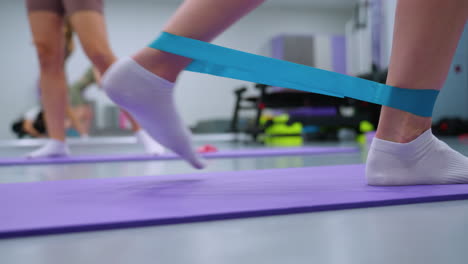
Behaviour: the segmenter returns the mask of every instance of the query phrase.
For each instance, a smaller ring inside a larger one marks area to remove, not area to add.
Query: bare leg
[[[468,17],[468,1],[460,0],[448,0],[444,1],[432,0],[406,0],[398,2],[392,54],[387,84],[399,87],[417,89],[433,89],[440,90],[446,78],[460,36]],[[404,185],[468,183],[468,158],[453,150],[448,145],[434,137],[431,132],[431,118],[424,118],[405,112],[387,107],[383,107],[380,122],[376,136],[370,148],[366,169],[366,176],[370,185]]]
[[[468,17],[468,1],[460,0],[449,0],[445,1],[431,0],[398,1],[392,52],[387,84],[398,87],[417,89],[433,89],[440,90],[445,82],[451,62],[466,21]],[[379,125],[376,136],[381,139],[403,143],[411,141],[431,127],[431,118],[424,118],[399,110],[383,106]]]
[[[88,57],[92,62],[101,75],[105,72],[110,65],[114,63],[117,59],[113,53],[110,47],[107,36],[107,32],[103,15],[95,11],[80,11],[73,13],[70,17],[70,21],[79,38],[85,52]]]
[[[66,110],[66,112],[67,116],[71,123],[72,127],[76,129],[79,132],[80,136],[87,136],[88,134],[87,130],[85,130],[85,127],[84,127],[75,111],[70,107],[72,106],[67,105]]]
[[[164,28],[163,31],[177,35],[196,39],[204,41],[210,41],[220,34],[239,19],[260,5],[265,0],[227,0],[223,1],[211,0],[186,0],[179,8]],[[169,81],[174,82],[181,71],[190,63],[189,59],[150,48],[144,48],[133,57],[136,61],[145,68],[159,76]]]
[[[64,56],[63,21],[62,17],[52,12],[34,11],[29,14],[30,25],[37,51],[40,65],[40,76],[41,98],[44,109],[46,124],[49,136],[54,140],[64,141],[65,137],[64,125],[67,88],[63,62]]]
[[[32,158],[59,156],[65,156],[69,154],[69,150],[64,142],[65,138],[65,115],[67,95],[66,81],[64,69],[64,38],[62,28],[63,24],[63,20],[61,16],[53,12],[43,11],[33,11],[29,13],[29,21],[40,64],[40,76],[41,98],[45,116],[46,125],[50,139],[44,146],[28,154],[27,157]]]

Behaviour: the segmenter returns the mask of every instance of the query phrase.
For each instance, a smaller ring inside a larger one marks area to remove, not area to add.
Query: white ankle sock
[[[147,134],[144,130],[140,129],[139,131],[135,132],[135,138],[136,136],[138,142],[143,145],[147,154],[154,155],[159,155],[163,154],[165,150],[164,147],[157,142]]]
[[[432,133],[431,128],[410,143],[397,143],[374,138],[369,151],[366,168],[366,175],[369,185],[412,185],[435,184],[453,184],[468,183],[468,158],[452,149],[445,143],[437,139]]]
[[[49,139],[46,144],[45,144],[40,148],[28,154],[27,153],[27,158],[34,158],[53,157],[59,157],[68,156],[70,153],[68,146],[66,143],[58,140],[53,139]]]
[[[155,140],[176,153],[190,163],[196,168],[203,168],[204,164],[191,145],[191,133],[183,123],[179,115],[175,106],[173,91],[174,84],[148,71],[130,58],[124,58],[113,64],[103,77],[102,81],[103,87],[106,92],[113,101],[131,114],[136,120],[148,133]]]

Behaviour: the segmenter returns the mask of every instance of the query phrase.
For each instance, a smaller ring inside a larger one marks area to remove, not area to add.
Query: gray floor
[[[468,263],[468,201],[447,202],[348,210],[210,222],[80,233],[0,240],[0,263],[145,263],[393,263]],[[159,162],[133,162],[90,164],[0,167],[0,183],[58,180],[85,178],[122,177],[188,173],[200,173],[180,161]],[[208,169],[202,172],[243,170],[362,163],[364,153],[300,157],[283,157],[210,160]],[[131,144],[73,146],[73,152],[79,154],[114,153],[119,152],[136,153],[142,150],[138,146]],[[21,155],[29,151],[31,147],[0,147],[0,157]],[[468,145],[459,144],[456,139],[445,139],[449,144],[468,156]],[[222,149],[253,147],[228,143],[216,143]]]

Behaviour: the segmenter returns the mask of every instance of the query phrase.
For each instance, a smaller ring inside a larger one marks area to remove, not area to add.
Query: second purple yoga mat
[[[112,162],[135,161],[169,160],[176,160],[181,158],[173,153],[170,154],[164,154],[160,156],[142,155],[129,154],[125,155],[107,155],[73,156],[61,158],[51,158],[29,159],[23,157],[15,158],[0,158],[0,166],[29,165],[65,164],[86,163]],[[299,147],[297,148],[268,148],[252,149],[230,150],[226,150],[210,153],[201,154],[202,156],[208,159],[235,158],[262,157],[283,156],[306,155],[316,155],[342,153],[354,153],[359,152],[359,148],[355,147]]]
[[[0,184],[0,237],[9,237],[106,229],[169,224],[214,220],[342,209],[464,199],[468,199],[468,185],[450,185],[387,187],[374,187],[366,185],[363,165],[335,166],[210,173],[202,174],[135,177],[57,181],[51,182]]]

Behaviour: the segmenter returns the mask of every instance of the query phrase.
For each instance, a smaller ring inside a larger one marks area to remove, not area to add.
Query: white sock
[[[68,146],[66,143],[58,140],[53,139],[49,139],[42,147],[28,154],[27,153],[27,158],[34,158],[55,157],[59,157],[68,156],[70,153]]]
[[[130,58],[124,58],[113,64],[103,77],[102,82],[104,89],[111,99],[118,105],[129,112],[136,120],[148,133],[153,138],[158,142],[179,155],[196,168],[203,168],[204,164],[198,155],[193,149],[191,142],[191,133],[182,121],[175,106],[173,91],[174,84],[148,71]]]
[[[147,134],[144,130],[140,129],[139,131],[135,132],[135,138],[136,136],[138,142],[143,145],[147,154],[154,155],[159,155],[163,154],[165,150],[163,146],[157,142]]]
[[[435,184],[457,184],[468,183],[468,158],[452,149],[445,143],[437,139],[432,133],[431,128],[410,143],[397,143],[375,138],[373,140],[369,152],[366,169],[366,175],[369,185],[412,185]]]

